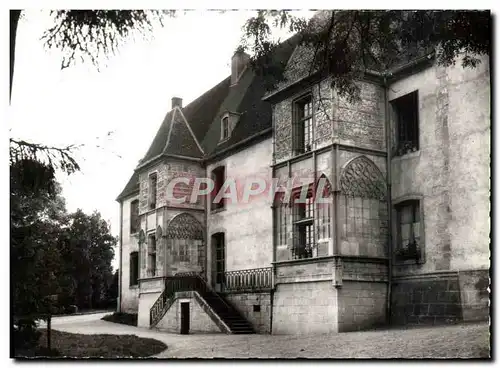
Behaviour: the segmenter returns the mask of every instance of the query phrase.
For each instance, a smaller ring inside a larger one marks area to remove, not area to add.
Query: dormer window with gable
[[[239,120],[240,114],[228,111],[226,111],[221,117],[221,127],[220,142],[223,142],[230,138],[231,134]]]

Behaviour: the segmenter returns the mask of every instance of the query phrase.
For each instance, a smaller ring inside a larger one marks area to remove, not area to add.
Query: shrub
[[[120,312],[115,312],[115,313],[102,317],[102,321],[103,320],[111,322],[124,324],[133,326],[137,326],[137,322],[138,316],[137,314],[124,313]]]

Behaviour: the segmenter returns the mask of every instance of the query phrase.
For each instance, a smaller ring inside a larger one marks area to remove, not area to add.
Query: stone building
[[[231,61],[231,75],[185,107],[180,98],[172,98],[172,105],[150,147],[119,197],[121,222],[119,311],[138,313],[138,325],[178,332],[274,333],[281,334],[341,332],[388,324],[408,324],[479,320],[489,317],[490,149],[490,71],[487,57],[476,69],[438,66],[430,53],[388,70],[368,73],[360,83],[361,101],[353,104],[335,94],[328,79],[308,72],[302,63],[304,52],[292,39],[277,50],[272,61],[286,64],[286,81],[271,93],[266,92],[264,80],[248,66],[248,55],[237,51]],[[181,203],[175,199],[191,195],[200,178],[214,178],[214,193]],[[267,187],[261,194],[245,198],[245,188],[259,182]],[[270,193],[273,181],[286,188],[289,200]],[[324,186],[325,204],[314,201],[320,178]],[[217,193],[235,192],[217,203]],[[180,180],[173,188],[173,197],[168,195],[171,180]],[[302,196],[304,204],[293,201]]]

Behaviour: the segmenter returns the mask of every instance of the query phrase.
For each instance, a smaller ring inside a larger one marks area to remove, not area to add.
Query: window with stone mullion
[[[149,276],[156,276],[156,239],[154,235],[150,235],[148,238],[148,271],[147,271]]]
[[[313,130],[312,123],[312,97],[308,95],[295,102],[295,109],[294,149],[296,154],[304,153],[312,149]]]

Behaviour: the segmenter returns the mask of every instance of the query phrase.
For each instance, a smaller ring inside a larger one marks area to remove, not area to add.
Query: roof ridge
[[[202,156],[206,154],[205,153],[197,139],[190,125],[181,109],[177,106],[176,105],[176,109],[178,109],[181,114],[182,117],[184,122],[186,125],[196,144],[202,155]]]
[[[172,117],[170,121],[169,131],[167,137],[167,141],[163,150],[162,149],[162,154],[165,153],[168,146],[170,142],[171,133],[173,128],[174,120],[176,111],[175,107],[172,111]]]

